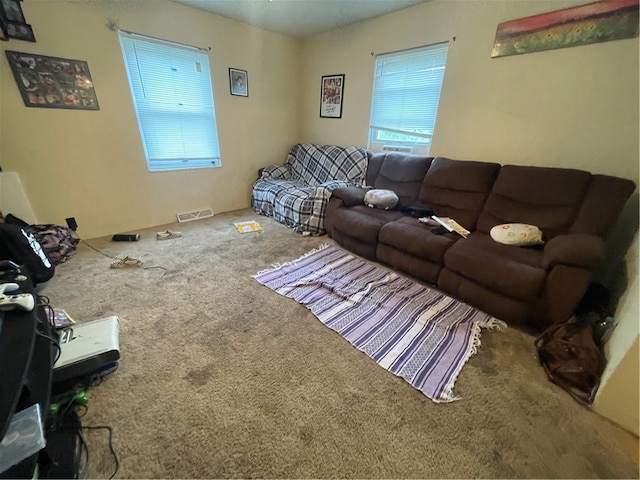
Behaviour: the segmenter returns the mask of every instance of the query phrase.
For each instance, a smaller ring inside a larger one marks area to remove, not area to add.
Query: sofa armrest
[[[332,192],[337,189],[341,188],[345,188],[353,185],[349,182],[341,180],[331,180],[318,185],[318,186],[326,189],[330,192]]]
[[[259,170],[260,178],[264,180],[274,180],[278,179],[289,180],[292,178],[291,174],[289,170],[286,166],[282,166],[270,165]]]
[[[351,186],[347,187],[338,188],[332,191],[332,196],[336,197],[342,200],[345,207],[352,207],[358,205],[364,205],[364,200],[365,194],[368,189],[362,187]]]
[[[545,268],[549,269],[556,265],[565,265],[583,268],[592,269],[600,265],[606,259],[606,246],[604,240],[597,236],[586,234],[568,234],[558,236],[553,238],[546,243],[543,254],[543,263]]]

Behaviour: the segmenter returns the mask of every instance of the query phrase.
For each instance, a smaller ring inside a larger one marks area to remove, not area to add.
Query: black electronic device
[[[76,231],[78,227],[77,223],[74,217],[68,217],[70,218],[66,218],[65,220],[69,229],[73,231]]]
[[[127,241],[131,242],[133,241],[137,241],[141,238],[139,234],[117,234],[112,236],[112,241]]]
[[[19,272],[20,268],[18,264],[17,264],[11,260],[0,260],[0,271],[3,272],[8,271]]]
[[[0,284],[12,283],[16,283],[20,286],[25,283],[29,283],[28,278],[22,271],[19,265],[14,262],[10,260],[0,260]]]

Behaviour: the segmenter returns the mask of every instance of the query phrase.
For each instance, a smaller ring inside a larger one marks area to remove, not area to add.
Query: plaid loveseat
[[[321,235],[325,233],[324,222],[326,207],[333,189],[354,185],[363,186],[369,155],[367,150],[357,147],[343,147],[332,145],[296,144],[291,149],[283,166],[270,166],[263,169],[261,176],[253,185],[252,206],[258,214],[269,216],[298,232],[314,235]]]

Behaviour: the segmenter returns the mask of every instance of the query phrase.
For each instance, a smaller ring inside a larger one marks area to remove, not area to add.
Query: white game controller
[[[26,311],[32,311],[35,305],[35,303],[33,295],[29,293],[5,294],[5,292],[11,292],[16,291],[19,287],[19,285],[15,283],[6,283],[0,285],[0,311],[5,311],[12,310],[16,308],[19,308]]]
[[[0,295],[5,294],[5,292],[12,292],[19,289],[20,288],[18,284],[16,283],[2,283],[4,284],[0,284]]]

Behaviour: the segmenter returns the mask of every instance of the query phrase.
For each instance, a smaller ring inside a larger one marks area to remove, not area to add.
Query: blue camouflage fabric
[[[321,235],[325,233],[324,222],[326,207],[333,189],[354,185],[363,186],[368,160],[367,150],[359,147],[343,147],[331,145],[297,144],[291,148],[284,166],[269,166],[264,169],[260,178],[253,184],[252,205],[257,214],[269,216],[300,233],[307,232],[312,235]]]

